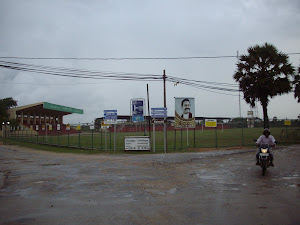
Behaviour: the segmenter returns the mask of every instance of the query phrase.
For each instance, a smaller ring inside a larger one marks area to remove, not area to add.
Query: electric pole
[[[164,117],[164,152],[167,153],[167,117]],[[164,92],[164,106],[166,109],[166,78],[165,69],[163,72],[163,76]]]

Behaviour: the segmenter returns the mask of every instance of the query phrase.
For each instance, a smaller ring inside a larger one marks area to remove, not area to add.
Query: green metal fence
[[[167,135],[167,140],[168,152],[177,152],[203,148],[216,148],[240,146],[253,146],[254,142],[253,139],[257,139],[262,133],[264,127],[248,128],[242,124],[236,123],[234,127],[240,127],[238,128],[232,128],[228,127],[225,129],[216,128],[208,129],[186,129],[168,130]],[[105,130],[94,131],[94,130],[82,132],[80,131],[74,134],[63,134],[59,132],[51,132],[51,135],[37,135],[32,132],[28,131],[10,129],[9,135],[2,138],[7,139],[8,138],[26,142],[56,146],[86,149],[91,149],[107,151],[114,151],[114,132],[109,132],[109,130],[105,136]],[[300,143],[300,127],[296,126],[282,126],[280,127],[271,127],[271,133],[279,142],[284,144],[291,143]],[[137,130],[134,132],[116,132],[116,151],[124,151],[124,140],[126,136],[151,136],[151,148],[153,148],[153,132]],[[155,148],[156,152],[163,152],[164,147],[163,132],[161,131],[155,131]],[[118,131],[118,126],[123,126],[118,124],[117,129]]]

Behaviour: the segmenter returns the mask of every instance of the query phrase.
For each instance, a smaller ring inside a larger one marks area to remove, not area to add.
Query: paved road
[[[177,224],[281,224],[300,225],[300,201],[299,197],[300,177],[300,145],[286,147],[282,147],[275,150],[275,167],[267,170],[266,176],[262,177],[260,168],[254,165],[255,150],[235,150],[182,154],[134,155],[85,155],[63,154],[32,150],[13,146],[0,146],[0,224]]]

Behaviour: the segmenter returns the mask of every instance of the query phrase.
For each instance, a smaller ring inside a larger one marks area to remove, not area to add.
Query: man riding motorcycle
[[[270,157],[270,166],[274,167],[273,160],[273,155],[271,149],[271,147],[275,147],[276,143],[275,139],[271,134],[269,129],[267,128],[263,130],[263,135],[260,136],[256,142],[256,145],[259,146],[263,144],[265,144],[269,145]],[[260,151],[258,151],[256,155],[256,161],[257,159],[256,165],[259,165],[259,155]]]

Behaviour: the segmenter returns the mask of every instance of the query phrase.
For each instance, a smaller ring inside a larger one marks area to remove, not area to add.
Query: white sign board
[[[105,124],[117,124],[117,120],[113,119],[106,119],[104,120]]]
[[[60,124],[57,124],[57,129],[59,132],[60,128]]]
[[[148,136],[127,136],[129,137],[125,137],[125,150],[144,150],[149,151],[150,149],[150,137]]]

